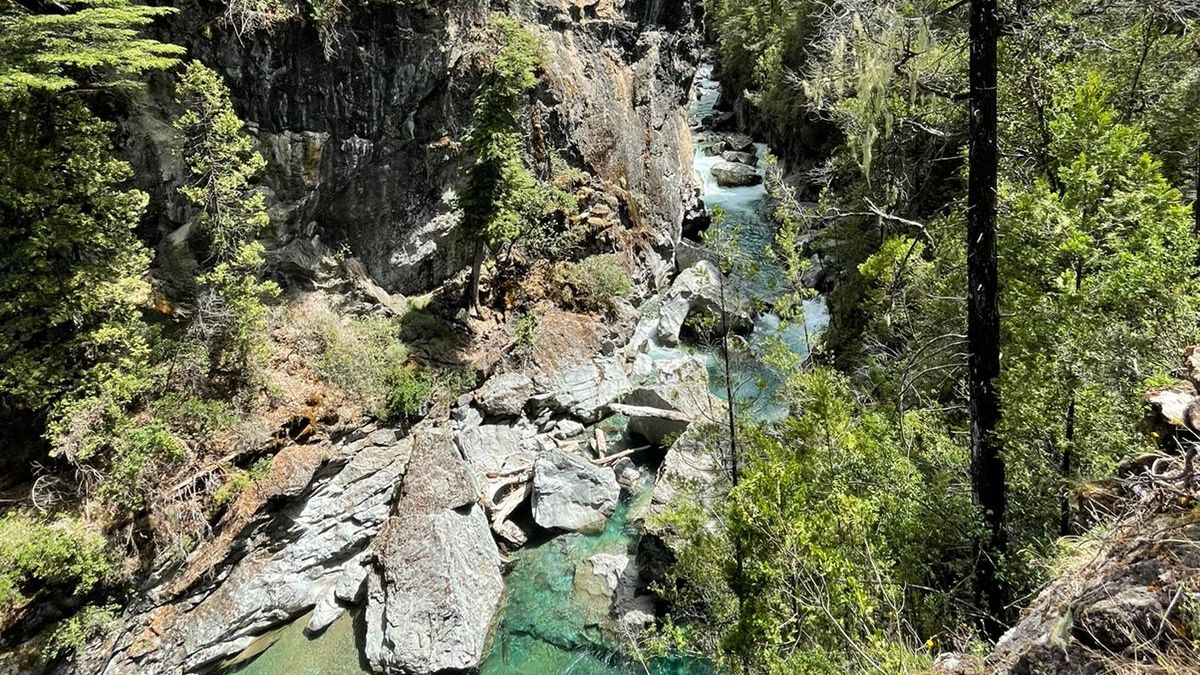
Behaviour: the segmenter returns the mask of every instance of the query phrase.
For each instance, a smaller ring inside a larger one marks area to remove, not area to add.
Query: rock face
[[[1138,662],[1155,651],[1170,656],[1173,650],[1191,651],[1191,639],[1179,631],[1185,598],[1192,598],[1200,573],[1200,525],[1186,514],[1161,516],[1143,523],[1127,524],[1077,566],[1049,585],[1023,613],[1023,618],[1003,636],[987,662],[987,673],[1022,674],[1029,673],[1062,674],[1117,672],[1141,672]]]
[[[603,529],[609,515],[613,512],[621,491],[611,468],[594,465],[582,457],[559,451],[553,451],[540,456],[534,466],[532,505],[534,519],[541,527],[581,532],[597,532]]]
[[[159,23],[160,37],[185,47],[189,54],[217,70],[228,82],[237,112],[247,121],[268,164],[265,179],[278,246],[315,237],[332,246],[345,243],[379,284],[392,293],[432,289],[469,262],[470,244],[459,235],[454,190],[468,161],[459,144],[469,124],[479,75],[472,62],[493,8],[525,22],[544,45],[543,71],[534,106],[544,134],[562,153],[599,177],[648,197],[642,217],[665,240],[676,237],[691,194],[690,144],[684,107],[699,54],[700,0],[667,3],[612,0],[579,3],[548,0],[492,5],[482,0],[449,0],[442,2],[364,4],[344,13],[335,26],[336,38],[319,33],[314,21],[285,19],[267,29],[239,32],[223,17],[224,5],[192,3]],[[150,92],[164,112],[122,121],[130,142],[123,147],[161,211],[150,216],[171,232],[187,217],[187,208],[175,189],[187,176],[171,149],[170,119],[176,114],[173,89],[164,85]],[[300,272],[290,255],[281,257],[289,273]]]
[[[763,177],[752,167],[745,164],[726,161],[721,161],[709,170],[720,187],[744,187],[757,185],[763,182]]]
[[[268,479],[289,487],[278,491],[265,484],[260,489],[271,491],[263,495],[284,504],[273,513],[265,500],[257,516],[240,528],[230,528],[195,554],[192,568],[200,572],[149,593],[148,609],[129,617],[116,644],[102,662],[82,666],[81,671],[118,675],[204,670],[248,647],[258,635],[319,605],[323,616],[317,623],[331,622],[343,610],[333,597],[344,572],[343,564],[363,550],[387,518],[397,486],[407,470],[412,446],[410,440],[397,440],[395,431],[370,433],[364,429],[325,449],[313,462],[301,461],[307,454],[300,451],[291,466],[277,458]],[[254,495],[248,492],[238,498],[252,511]],[[185,593],[175,604],[161,604],[177,593]],[[195,567],[211,557],[208,565]]]
[[[368,577],[366,616],[367,631],[365,656],[377,672],[418,674],[465,670],[478,666],[484,655],[485,642],[503,593],[499,554],[484,512],[476,503],[477,495],[470,472],[459,458],[449,433],[439,430],[428,430],[415,434],[412,479],[406,483],[394,515],[385,524],[372,546],[372,567]]]

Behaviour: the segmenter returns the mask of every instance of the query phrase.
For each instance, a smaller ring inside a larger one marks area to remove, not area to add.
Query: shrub
[[[529,359],[533,354],[537,324],[537,316],[532,312],[524,312],[515,319],[513,331],[513,339],[511,351],[514,356],[523,361]]]
[[[266,476],[269,471],[273,461],[273,457],[263,457],[256,461],[249,470],[235,469],[230,473],[227,481],[213,493],[211,500],[211,509],[214,513],[230,504],[256,481]]]
[[[417,421],[427,412],[433,389],[431,378],[427,373],[417,372],[407,367],[402,366],[393,369],[388,375],[388,394],[382,417],[387,421],[408,425]]]
[[[608,308],[611,302],[617,298],[626,296],[631,290],[632,284],[619,256],[614,254],[604,254],[590,257],[568,266],[566,273],[566,280],[575,288],[580,305],[590,310],[602,310]]]
[[[103,536],[89,529],[78,519],[64,517],[52,523],[45,523],[20,513],[9,513],[0,519],[0,610],[22,603],[27,592],[34,592],[51,587],[67,588],[76,595],[86,593],[113,574],[114,566],[106,552],[106,542]]]
[[[59,623],[43,645],[42,654],[43,658],[48,661],[77,654],[92,640],[110,629],[115,623],[118,609],[116,605],[97,606],[88,605],[69,618]]]
[[[341,322],[331,315],[328,321],[321,322],[316,328],[318,338],[322,346],[316,361],[318,373],[322,378],[339,387],[349,396],[362,402],[369,408],[379,408],[389,397],[389,378],[394,370],[402,368],[408,358],[407,350],[397,336],[397,326],[393,320],[371,316]]]

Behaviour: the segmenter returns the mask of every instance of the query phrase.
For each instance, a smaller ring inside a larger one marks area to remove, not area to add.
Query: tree
[[[999,33],[996,0],[972,0],[970,7],[970,144],[967,207],[967,299],[968,385],[970,400],[971,477],[975,498],[983,513],[987,531],[981,543],[978,572],[978,589],[991,615],[990,631],[1000,628],[1006,601],[997,567],[1006,549],[1004,520],[1007,501],[1005,467],[996,433],[1000,420],[1000,398],[997,386],[1000,373],[1000,354],[1001,344],[997,250],[998,98],[997,42]]]
[[[472,309],[478,309],[481,271],[487,249],[513,239],[520,233],[522,218],[535,217],[542,209],[535,179],[525,165],[521,153],[520,115],[523,97],[538,83],[535,71],[540,61],[539,46],[535,38],[519,24],[507,18],[492,20],[502,46],[484,76],[484,81],[475,97],[473,124],[465,140],[465,146],[475,159],[468,172],[467,184],[458,194],[463,213],[463,228],[475,244],[467,300]]]
[[[34,92],[0,113],[0,298],[0,388],[9,402],[25,409],[47,412],[52,420],[62,420],[81,400],[98,397],[122,405],[145,385],[141,377],[149,355],[139,308],[147,299],[149,288],[143,279],[151,257],[134,232],[149,198],[142,192],[117,187],[131,175],[130,166],[111,157],[108,135],[112,126],[96,119],[78,100]]]
[[[59,92],[88,88],[131,88],[139,86],[144,73],[172,67],[184,51],[181,47],[142,37],[140,32],[157,18],[174,13],[174,8],[137,5],[124,0],[68,0],[49,4],[15,0],[0,8],[0,100],[37,91]]]
[[[1010,455],[1022,459],[1009,476],[1014,488],[1011,525],[1034,531],[1042,538],[1072,533],[1071,500],[1074,480],[1107,475],[1119,458],[1140,444],[1135,430],[1146,372],[1169,371],[1194,330],[1193,320],[1197,287],[1193,261],[1197,248],[1182,195],[1165,181],[1160,163],[1145,152],[1149,135],[1136,125],[1122,123],[1113,104],[1120,101],[1119,93],[1098,74],[1066,70],[1050,80],[1053,97],[1048,108],[1048,174],[1028,185],[1009,185],[1013,212],[1005,221],[1002,274],[1006,281],[1001,304],[1006,308],[1004,392],[1011,392],[1001,430]]]
[[[193,178],[179,190],[199,209],[198,223],[207,238],[211,267],[197,278],[200,286],[191,334],[208,346],[211,366],[218,373],[245,374],[265,348],[263,343],[266,326],[266,300],[279,294],[276,284],[259,279],[263,266],[263,247],[256,237],[270,224],[263,195],[252,187],[251,179],[265,167],[265,160],[255,151],[243,123],[234,111],[227,88],[218,74],[194,60],[183,73],[177,93],[180,104],[187,110],[175,123],[185,136],[183,157]]]

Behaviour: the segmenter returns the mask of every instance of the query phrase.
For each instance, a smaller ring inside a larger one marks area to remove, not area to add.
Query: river
[[[649,481],[641,493],[622,503],[601,534],[566,534],[516,551],[507,572],[504,614],[493,638],[491,650],[480,670],[483,675],[539,675],[548,673],[579,675],[662,675],[707,672],[707,665],[673,659],[639,663],[626,639],[617,636],[602,607],[594,606],[576,591],[575,569],[595,553],[631,553],[636,546],[638,531],[626,518],[635,500],[649,498]],[[710,172],[720,158],[704,154],[712,135],[701,130],[695,146],[695,169],[702,184],[706,208],[720,208],[728,215],[721,227],[736,228],[743,253],[762,262],[749,278],[736,279],[734,285],[768,304],[775,297],[774,280],[780,272],[767,261],[766,250],[775,232],[766,214],[766,192],[762,185],[726,189],[717,185]],[[281,630],[277,641],[255,659],[233,671],[241,675],[357,675],[370,672],[360,660],[362,632],[348,613],[319,637],[310,640],[303,635],[304,618]],[[806,355],[809,343],[829,322],[824,303],[819,299],[805,303],[804,324],[784,326],[772,313],[760,316],[745,343],[749,353],[738,359],[733,381],[737,384],[735,397],[742,411],[758,419],[778,419],[787,411],[773,396],[781,378],[761,361],[761,353],[780,341],[798,356]],[[711,79],[711,67],[704,66],[697,75],[690,114],[696,124],[712,111],[720,92],[718,83]],[[678,359],[682,352],[701,354],[709,363],[713,393],[724,398],[723,371],[715,350],[695,347],[655,348],[650,353],[656,359]],[[602,421],[611,437],[620,438],[624,431],[620,417]],[[765,144],[755,144],[755,154],[761,158],[768,152]]]

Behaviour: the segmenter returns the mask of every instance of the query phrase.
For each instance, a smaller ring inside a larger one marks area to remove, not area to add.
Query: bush
[[[118,608],[114,605],[100,606],[88,605],[74,615],[58,624],[43,646],[42,653],[43,658],[48,661],[77,654],[92,640],[105,632],[115,624]]]
[[[249,470],[235,469],[230,473],[227,481],[213,493],[211,500],[211,509],[214,514],[221,509],[230,504],[256,481],[267,475],[272,464],[273,457],[262,457]]]
[[[566,280],[576,290],[578,303],[587,310],[606,310],[614,299],[625,296],[630,292],[632,284],[619,256],[615,254],[605,254],[590,257],[569,265],[566,270]]]
[[[383,418],[389,422],[401,423],[406,426],[416,422],[428,412],[428,407],[433,391],[433,384],[428,373],[417,372],[407,367],[402,366],[392,370],[388,376],[388,393]]]
[[[115,567],[106,552],[106,542],[103,536],[88,529],[82,521],[64,517],[52,523],[45,523],[20,513],[10,513],[0,519],[0,609],[10,608],[23,602],[28,594],[55,587],[67,589],[77,595],[87,593],[113,573]]]
[[[408,358],[407,350],[397,336],[398,328],[393,320],[376,317],[368,317],[342,321],[330,315],[329,320],[321,322],[316,328],[317,336],[323,347],[316,361],[318,373],[322,378],[342,389],[347,395],[362,402],[369,409],[380,409],[390,397],[390,379],[395,370],[403,368]]]

